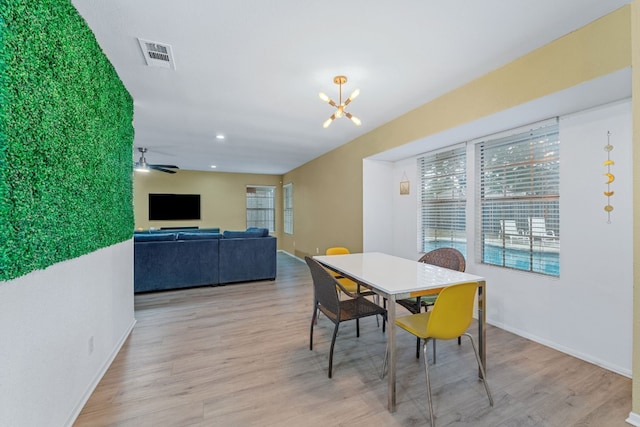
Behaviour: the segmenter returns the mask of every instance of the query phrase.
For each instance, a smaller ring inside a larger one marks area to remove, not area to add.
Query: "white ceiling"
[[[94,33],[134,100],[135,147],[148,147],[147,162],[175,164],[186,170],[283,174],[463,84],[489,72],[630,2],[630,0],[405,0],[398,2],[375,0],[324,1],[266,0],[71,0]],[[333,83],[334,75],[347,75],[343,99],[358,87],[362,94],[346,108],[364,122],[359,128],[345,118],[337,120],[326,130],[321,124],[334,110],[317,97],[321,91],[338,101],[338,86]],[[137,38],[172,45],[175,69],[147,67]],[[216,140],[216,134],[225,134],[226,140]]]

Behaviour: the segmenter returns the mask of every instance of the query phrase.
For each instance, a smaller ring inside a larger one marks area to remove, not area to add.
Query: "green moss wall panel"
[[[130,238],[134,227],[132,200],[132,186],[133,104],[132,99],[99,46],[92,32],[68,0],[0,0],[0,280],[8,280],[67,259],[74,258]]]

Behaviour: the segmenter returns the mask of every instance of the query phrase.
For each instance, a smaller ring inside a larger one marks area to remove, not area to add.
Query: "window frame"
[[[475,141],[476,175],[476,259],[482,264],[556,277],[560,276],[560,131],[557,118],[547,121],[508,131],[498,135],[484,137]]]
[[[275,232],[275,219],[276,211],[275,207],[276,193],[276,186],[264,185],[246,185],[245,192],[246,227],[268,228],[270,233]],[[270,196],[252,197],[248,196],[251,194],[257,194],[265,189],[264,194],[270,193]],[[261,206],[249,207],[253,203],[257,204],[261,204],[265,202],[267,206]],[[257,218],[259,212],[266,214],[261,218]]]
[[[288,183],[283,186],[283,232],[288,235],[293,235],[294,231],[293,226],[294,213],[293,208],[293,183]]]
[[[466,234],[467,177],[468,163],[466,142],[423,154],[417,160],[417,169],[420,177],[419,212],[419,234],[418,251],[424,253],[440,247],[453,247],[459,250],[466,256],[467,239]],[[449,163],[455,168],[455,164],[462,166],[462,170],[456,170],[452,173],[438,174],[437,170]],[[441,195],[447,191],[451,191],[449,198],[442,198]],[[448,218],[450,213],[456,213],[452,220]],[[430,227],[434,222],[439,225],[435,227]],[[438,190],[438,195],[430,190]],[[436,215],[441,219],[431,219]],[[449,186],[457,181],[458,185]],[[432,236],[430,230],[433,230]]]

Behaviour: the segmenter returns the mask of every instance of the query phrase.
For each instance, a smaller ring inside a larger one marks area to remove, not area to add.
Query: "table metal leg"
[[[478,332],[479,354],[482,365],[486,374],[487,370],[486,359],[486,311],[485,307],[486,297],[486,281],[479,281],[478,294]],[[478,375],[482,376],[480,370]]]
[[[395,412],[396,408],[396,329],[395,325],[396,309],[396,302],[394,294],[388,297],[387,317],[388,321],[387,336],[389,349],[388,384],[388,410],[391,412]]]

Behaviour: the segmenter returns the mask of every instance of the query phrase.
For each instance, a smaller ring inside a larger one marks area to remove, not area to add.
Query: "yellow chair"
[[[442,247],[433,250],[423,255],[418,261],[424,263],[441,267],[457,271],[464,272],[466,268],[466,264],[464,256],[461,252],[454,248],[448,247]],[[414,314],[420,313],[422,307],[425,307],[425,312],[429,306],[433,306],[439,294],[428,295],[428,296],[398,300],[396,302]],[[420,339],[417,339],[416,346],[416,358],[419,358]],[[434,364],[436,359],[436,342],[434,339],[433,344],[433,356]],[[461,340],[458,338],[458,344],[461,345]]]
[[[483,367],[472,336],[466,332],[472,321],[472,314],[478,285],[475,281],[446,287],[439,294],[431,311],[397,318],[395,322],[398,326],[419,338],[423,340],[423,349],[431,426],[435,426],[427,353],[427,344],[431,339],[446,340],[455,339],[463,335],[467,336],[471,341],[474,353],[491,406],[493,406],[493,400],[486,377],[485,371]]]
[[[327,248],[325,254],[328,255],[350,254],[350,250],[344,247],[329,247],[331,248]]]
[[[330,270],[328,270],[331,275],[341,284],[344,289],[353,294],[360,293],[359,285],[355,282],[342,276],[340,274]],[[350,254],[349,248],[341,247],[331,247],[326,249],[325,255],[330,256],[335,255]]]

